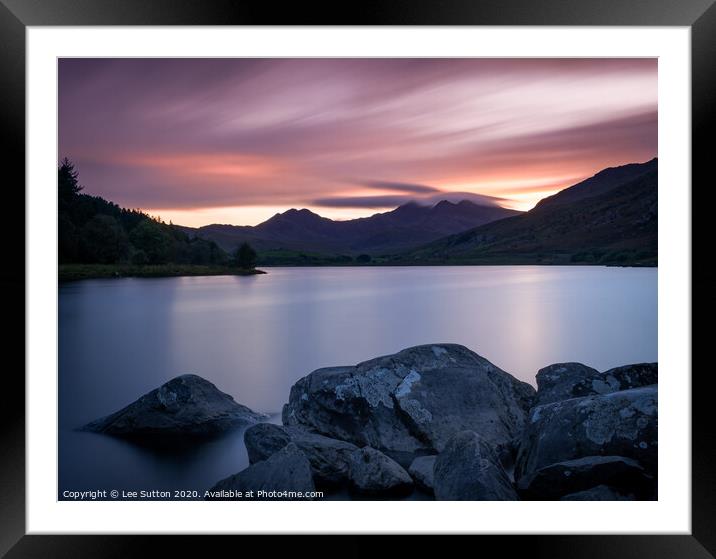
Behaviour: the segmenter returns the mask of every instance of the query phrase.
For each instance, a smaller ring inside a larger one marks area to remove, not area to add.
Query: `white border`
[[[425,27],[333,28],[139,27],[67,28],[29,27],[27,35],[27,533],[385,533],[690,533],[690,251],[690,28],[569,28],[525,27],[515,28]],[[56,58],[67,56],[175,57],[180,56],[352,56],[659,57],[659,207],[659,359],[660,363],[659,502],[200,502],[57,502],[56,261],[51,247],[56,246],[56,159],[57,155]]]

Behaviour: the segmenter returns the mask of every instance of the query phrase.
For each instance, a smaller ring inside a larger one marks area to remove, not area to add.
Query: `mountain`
[[[634,163],[616,167],[606,168],[593,176],[575,185],[565,189],[549,197],[542,199],[536,206],[541,208],[550,207],[573,202],[606,193],[616,187],[640,176],[649,171],[656,171],[658,167],[658,158],[654,158],[646,163]]]
[[[183,230],[198,237],[214,241],[223,248],[230,251],[243,242],[248,242],[260,252],[275,251],[291,251],[354,255],[365,253],[375,255],[408,250],[453,233],[519,214],[520,212],[495,206],[482,206],[466,200],[456,203],[444,200],[433,206],[420,205],[416,203],[407,203],[389,212],[381,213],[369,217],[343,221],[335,221],[320,216],[306,209],[292,209],[275,215],[257,226],[209,225],[195,229],[184,227]]]
[[[435,241],[417,249],[392,258],[394,264],[441,263],[468,264],[537,264],[584,263],[646,265],[657,265],[657,249],[658,208],[657,203],[658,161],[654,159],[645,163],[607,169],[586,180],[543,200],[528,212],[473,228]]]

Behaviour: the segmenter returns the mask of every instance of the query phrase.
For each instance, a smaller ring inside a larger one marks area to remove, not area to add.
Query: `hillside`
[[[335,221],[320,216],[306,209],[292,209],[275,215],[268,220],[256,226],[210,225],[195,229],[183,228],[189,234],[215,242],[229,252],[242,242],[248,242],[260,252],[275,251],[293,251],[329,254],[357,255],[363,253],[374,255],[411,249],[445,236],[500,219],[516,215],[520,212],[495,206],[483,206],[464,200],[458,203],[443,201],[433,206],[426,206],[415,203],[405,204],[389,212],[376,214],[370,217],[344,221]]]
[[[160,221],[140,211],[123,208],[103,198],[82,193],[83,188],[79,183],[79,174],[71,162],[65,158],[58,169],[58,258],[61,279],[73,279],[79,276],[98,277],[99,267],[103,267],[101,274],[118,274],[117,266],[132,267],[133,275],[139,275],[138,267],[152,267],[151,275],[161,275],[161,267],[167,265],[181,265],[184,272],[189,273],[188,266],[200,266],[202,271],[213,270],[228,263],[231,258],[212,241],[191,237],[177,227]]]
[[[322,217],[306,209],[285,211],[256,226],[210,225],[196,229],[163,223],[139,211],[124,209],[109,201],[82,193],[74,167],[66,161],[59,170],[58,224],[60,265],[163,265],[226,266],[237,246],[247,241],[258,253],[258,263],[264,265],[329,265],[374,264],[396,265],[485,264],[568,264],[657,265],[658,193],[658,161],[654,159],[645,163],[605,169],[592,177],[539,202],[531,211],[523,213],[494,206],[483,206],[464,200],[458,203],[444,201],[432,206],[409,203],[387,212],[360,219],[337,221]]]
[[[541,202],[529,212],[474,228],[458,234],[451,235],[410,252],[394,256],[391,260],[393,264],[561,264],[580,263],[626,265],[657,265],[658,216],[657,195],[658,172],[656,159],[647,163],[606,170]]]
[[[574,202],[606,193],[615,188],[650,171],[656,171],[658,167],[658,158],[654,158],[646,163],[634,163],[616,167],[606,168],[593,176],[577,184],[541,200],[536,207],[540,208],[551,207]]]

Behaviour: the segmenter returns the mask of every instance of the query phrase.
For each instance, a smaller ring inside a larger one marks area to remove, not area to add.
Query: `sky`
[[[59,59],[59,158],[68,157],[76,165],[86,192],[179,224],[197,226],[215,223],[254,225],[290,208],[307,208],[331,219],[351,219],[389,210],[409,201],[430,204],[438,201],[470,199],[478,203],[527,210],[543,198],[611,166],[646,161],[657,155],[657,59],[508,59],[502,58],[404,59],[245,59],[86,59]]]

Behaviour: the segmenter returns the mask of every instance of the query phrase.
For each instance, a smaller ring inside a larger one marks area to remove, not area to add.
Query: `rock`
[[[493,449],[480,435],[471,431],[463,431],[453,436],[436,459],[434,467],[434,492],[437,500],[520,500],[510,480]]]
[[[634,388],[656,384],[658,383],[658,363],[641,363],[637,364],[632,364],[614,368],[602,373],[606,377],[610,377],[614,378],[619,382],[620,390],[624,390]]]
[[[229,395],[218,390],[215,385],[199,376],[191,374],[185,374],[172,379],[158,388],[142,396],[137,400],[119,411],[85,425],[82,430],[108,434],[123,437],[144,437],[161,436],[164,441],[168,437],[206,436],[219,433],[238,426],[262,420],[268,416],[254,412],[247,407],[239,404]]]
[[[580,363],[559,363],[550,365],[539,370],[536,376],[537,388],[537,393],[534,404],[536,406],[577,397],[595,394],[592,384],[593,380],[599,380],[600,374],[597,370]]]
[[[315,483],[320,486],[328,486],[341,484],[348,480],[349,461],[351,453],[358,449],[355,445],[313,433],[297,427],[286,427],[265,423],[261,423],[251,427],[244,433],[244,439],[251,464],[267,459],[290,442],[294,443],[304,454],[310,463]]]
[[[300,496],[315,491],[310,465],[306,457],[295,444],[290,443],[266,460],[254,464],[238,473],[220,481],[209,490],[209,500],[249,499],[254,500],[306,500]],[[252,497],[246,494],[250,491],[254,491]]]
[[[585,396],[603,394],[655,384],[658,382],[658,363],[633,364],[615,368],[602,373],[598,371],[580,363],[558,363],[543,368],[537,373],[536,378],[538,388],[534,406]]]
[[[286,429],[278,425],[267,423],[259,423],[248,428],[244,433],[244,440],[250,465],[267,459],[291,442],[291,438]]]
[[[349,478],[355,491],[368,494],[409,492],[413,484],[411,477],[398,463],[379,451],[370,447],[365,447],[356,450],[350,455]]]
[[[313,433],[306,432],[299,429],[289,428],[292,440],[307,457],[311,466],[315,482],[322,487],[344,484],[349,480],[349,475],[351,455],[359,449],[355,445]]]
[[[292,387],[288,404],[284,405],[283,420],[284,425],[302,425],[330,437],[378,449],[408,465],[416,455],[440,452],[453,434],[466,429],[476,431],[502,454],[510,455],[513,440],[521,431],[535,391],[529,384],[521,382],[463,346],[450,344],[414,346],[395,354],[370,360],[355,366],[320,369],[301,379]]]
[[[537,406],[531,410],[531,416],[524,430],[515,467],[515,479],[521,484],[524,478],[549,465],[590,456],[620,456],[638,461],[648,475],[656,477],[657,469],[657,429],[658,425],[657,410],[658,390],[657,385],[653,385],[601,395],[578,398]]]
[[[519,480],[518,489],[522,497],[531,500],[555,500],[567,495],[582,491],[586,491],[596,486],[608,486],[634,494],[638,494],[640,499],[652,499],[656,493],[656,480],[647,474],[637,461],[619,456],[590,456],[548,465]]]
[[[614,489],[604,485],[600,485],[589,489],[564,496],[559,500],[568,501],[614,501],[635,500],[632,495],[623,495],[614,490]]]
[[[409,468],[408,472],[418,486],[424,490],[430,492],[434,492],[434,467],[437,456],[435,455],[428,456],[423,456],[415,458]]]

